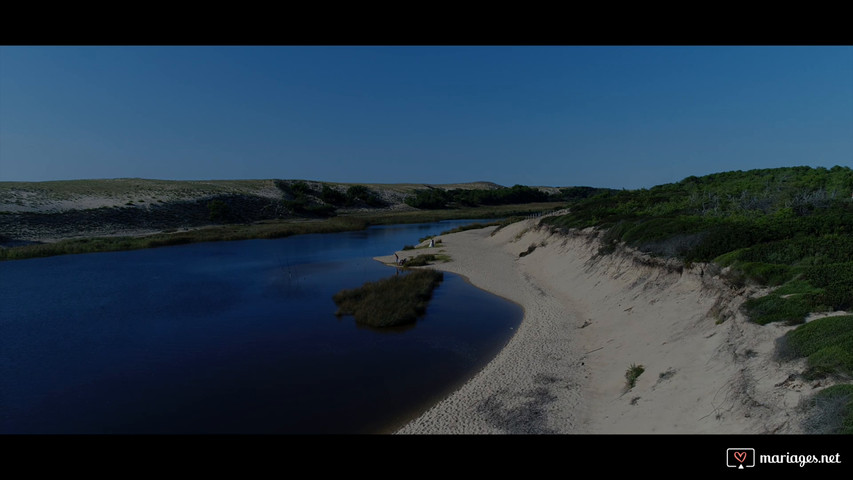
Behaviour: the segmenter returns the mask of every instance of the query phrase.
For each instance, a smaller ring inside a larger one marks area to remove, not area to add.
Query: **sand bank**
[[[465,276],[472,284],[520,304],[526,312],[519,329],[497,357],[465,385],[398,431],[402,434],[653,433],[801,433],[798,402],[820,385],[805,384],[791,375],[803,367],[799,362],[781,364],[773,360],[774,341],[791,327],[777,325],[759,326],[750,323],[737,311],[747,292],[729,289],[707,266],[699,265],[686,269],[626,250],[597,257],[598,243],[594,232],[580,232],[567,236],[537,229],[532,219],[505,227],[493,235],[494,227],[441,236],[435,248],[396,252],[402,257],[442,251],[453,259],[434,267]],[[645,368],[633,387],[628,390],[625,374],[633,364]],[[537,246],[530,254],[518,256],[532,245]],[[376,260],[394,261],[393,254]]]

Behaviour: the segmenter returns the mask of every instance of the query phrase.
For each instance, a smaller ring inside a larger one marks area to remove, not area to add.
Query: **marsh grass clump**
[[[443,273],[432,269],[423,269],[368,283],[359,288],[343,290],[334,295],[333,299],[338,306],[337,316],[352,315],[358,324],[381,328],[408,324],[416,321],[419,316],[423,315],[434,290],[443,280]]]

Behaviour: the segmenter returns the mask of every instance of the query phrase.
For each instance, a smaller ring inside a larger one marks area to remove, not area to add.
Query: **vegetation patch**
[[[421,269],[373,282],[369,282],[359,288],[346,290],[336,293],[333,298],[338,307],[337,316],[352,315],[358,324],[376,327],[390,327],[412,323],[424,314],[434,289],[443,281],[443,273],[432,269]]]
[[[773,322],[783,322],[789,325],[794,325],[803,323],[808,314],[817,309],[817,297],[825,291],[814,288],[807,282],[800,280],[794,280],[763,297],[753,298],[746,301],[743,306],[752,321],[762,325]]]
[[[653,255],[682,260],[686,264],[697,262],[713,262],[729,269],[725,278],[735,286],[755,285],[780,287],[767,296],[748,301],[744,307],[750,318],[761,325],[771,322],[801,323],[811,311],[853,310],[853,169],[837,166],[832,168],[797,167],[726,172],[699,177],[689,177],[679,182],[638,190],[602,191],[569,202],[569,214],[543,218],[540,223],[555,231],[593,227],[602,232],[599,255],[611,254],[618,245],[624,244]]]
[[[278,180],[274,183],[283,193],[283,198],[281,202],[282,207],[288,212],[293,215],[309,217],[318,217],[323,218],[335,216],[338,204],[328,201],[336,198],[332,192],[340,193],[323,184],[322,191],[318,191],[308,183],[300,180],[289,182]]]
[[[816,319],[789,332],[779,340],[776,350],[777,354],[781,359],[786,360],[797,358],[807,358],[808,366],[803,376],[810,380],[832,376],[847,378],[853,377],[853,315],[844,315]]]
[[[419,209],[448,209],[477,206],[493,205],[521,204],[543,202],[563,202],[573,199],[585,198],[596,193],[610,190],[588,187],[582,187],[564,188],[552,194],[538,188],[520,185],[515,185],[511,187],[502,187],[491,189],[454,189],[430,188],[419,190],[405,200],[406,204]]]
[[[645,370],[643,366],[641,365],[632,364],[627,370],[625,374],[626,380],[626,390],[632,389],[636,384],[638,378]]]
[[[434,262],[438,260],[438,256],[435,254],[420,254],[406,260],[404,264],[405,267],[417,267],[429,265]]]
[[[524,257],[528,255],[533,252],[537,248],[537,244],[531,244],[526,251],[519,253],[519,257]]]
[[[810,412],[804,426],[806,433],[815,434],[853,434],[853,385],[843,384],[829,387],[816,394],[802,406]]]
[[[382,200],[380,196],[368,187],[361,185],[355,185],[348,188],[346,194],[346,202],[348,206],[355,206],[362,205],[376,208],[386,206],[386,202]]]
[[[228,205],[222,199],[216,199],[208,202],[207,207],[209,211],[209,217],[211,221],[218,222],[226,222],[230,221],[232,216]]]

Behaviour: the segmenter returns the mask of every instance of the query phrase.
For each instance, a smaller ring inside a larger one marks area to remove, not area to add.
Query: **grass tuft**
[[[645,370],[642,365],[631,364],[631,366],[627,370],[625,374],[626,380],[626,390],[629,390],[635,386],[638,378]]]

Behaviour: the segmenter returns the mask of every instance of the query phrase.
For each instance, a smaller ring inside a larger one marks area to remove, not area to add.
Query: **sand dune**
[[[402,434],[643,433],[802,433],[798,402],[821,385],[804,384],[792,375],[803,368],[799,362],[781,364],[773,360],[774,341],[791,327],[777,325],[759,326],[748,322],[737,310],[748,292],[731,290],[704,264],[687,269],[626,250],[597,257],[598,244],[594,231],[580,232],[567,236],[537,229],[533,219],[507,226],[491,236],[496,227],[445,235],[432,251],[444,250],[453,260],[435,267],[465,276],[472,284],[523,305],[526,313],[517,333],[491,363],[464,386],[398,431]],[[627,389],[626,370],[634,364],[645,367],[633,388]],[[425,253],[423,249],[396,252],[402,257]],[[530,254],[518,256],[532,245],[537,245]],[[388,262],[394,255],[376,259]]]

